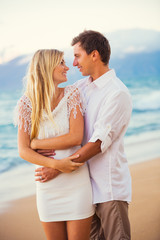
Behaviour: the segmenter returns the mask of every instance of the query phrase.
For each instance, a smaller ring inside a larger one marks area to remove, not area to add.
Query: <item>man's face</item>
[[[91,54],[88,55],[85,50],[81,47],[79,41],[78,43],[74,45],[74,57],[73,66],[77,66],[79,70],[82,74],[83,76],[87,76],[92,74],[93,64]]]

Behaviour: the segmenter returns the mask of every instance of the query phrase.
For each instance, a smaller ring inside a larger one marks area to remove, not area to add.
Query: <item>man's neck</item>
[[[108,65],[104,66],[105,65],[98,67],[97,67],[94,72],[90,77],[91,77],[92,81],[94,81],[107,72],[111,70],[110,69]]]

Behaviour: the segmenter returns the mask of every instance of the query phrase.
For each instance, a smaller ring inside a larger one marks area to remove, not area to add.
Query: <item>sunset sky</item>
[[[0,0],[0,63],[4,62],[20,54],[30,53],[40,48],[57,48],[62,49],[70,47],[70,43],[73,37],[85,29],[91,29],[99,31],[103,33],[112,32],[117,30],[126,29],[140,28],[160,31],[160,0],[109,0],[85,0],[77,1],[69,0],[67,1],[63,0],[59,1],[49,0]]]

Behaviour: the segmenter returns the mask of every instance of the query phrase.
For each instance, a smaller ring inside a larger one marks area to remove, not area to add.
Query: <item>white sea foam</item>
[[[17,166],[17,167],[9,171],[0,174],[0,182],[4,184],[1,184],[0,187],[0,191],[1,195],[0,202],[0,212],[5,211],[8,206],[10,203],[10,201],[29,196],[35,194],[35,188],[34,173],[34,169],[33,165],[20,165],[22,166]]]
[[[138,90],[137,94],[134,89],[133,100],[133,105],[134,109],[139,110],[151,110],[160,109],[160,90],[156,90],[144,89],[143,91],[142,89],[140,93]]]
[[[147,132],[139,134],[126,137],[125,138],[125,150],[129,164],[131,164],[138,163],[138,162],[150,160],[155,158],[160,157],[160,131],[156,131],[152,132]]]

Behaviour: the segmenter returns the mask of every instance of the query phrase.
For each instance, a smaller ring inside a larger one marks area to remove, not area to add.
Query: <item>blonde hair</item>
[[[34,55],[30,63],[27,76],[27,82],[26,91],[25,93],[29,98],[31,102],[32,106],[31,123],[32,123],[31,130],[31,139],[32,139],[38,135],[40,122],[42,115],[43,110],[45,110],[49,118],[53,121],[52,115],[51,112],[51,100],[53,96],[55,91],[53,77],[53,72],[55,68],[55,67],[59,65],[63,57],[63,52],[59,51],[55,49],[45,49],[43,50],[38,50]]]

